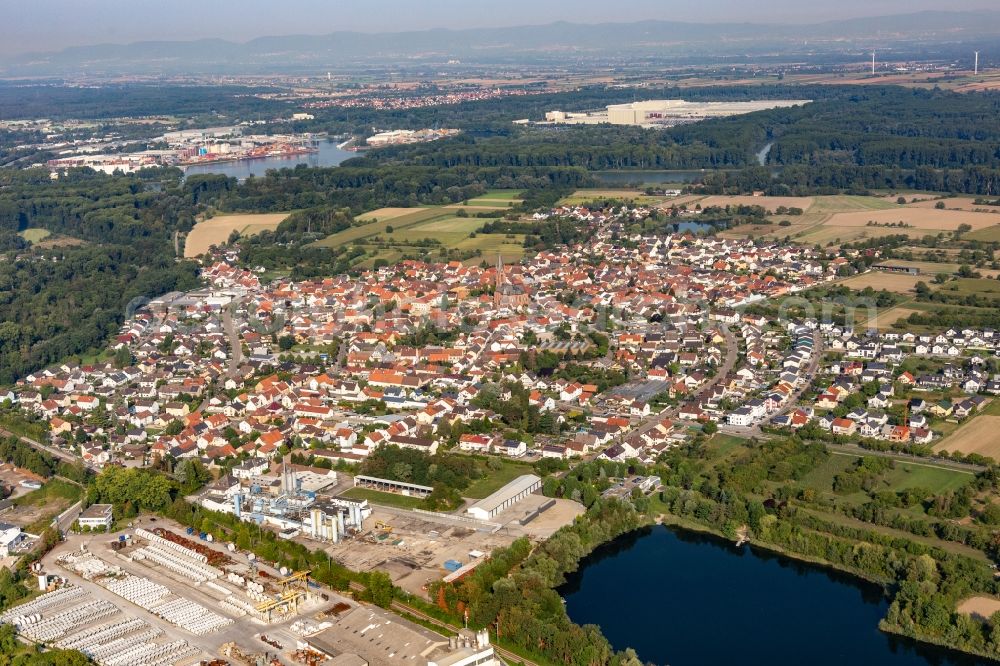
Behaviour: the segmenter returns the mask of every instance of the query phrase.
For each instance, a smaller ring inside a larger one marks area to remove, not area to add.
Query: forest
[[[152,298],[171,290],[190,289],[198,285],[196,264],[175,261],[172,233],[191,228],[196,207],[172,171],[165,171],[159,192],[149,188],[149,182],[137,176],[108,176],[88,170],[74,170],[53,181],[46,170],[0,171],[0,233],[15,234],[26,229],[44,229],[52,233],[54,241],[38,246],[9,248],[11,253],[0,267],[0,383],[9,384],[34,369],[102,347],[124,321],[129,303],[136,298]]]

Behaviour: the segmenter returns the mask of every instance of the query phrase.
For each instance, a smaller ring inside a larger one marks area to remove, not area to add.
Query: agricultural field
[[[478,234],[476,238],[467,238],[456,244],[455,248],[462,250],[478,250],[482,252],[482,257],[491,260],[495,259],[496,255],[500,254],[505,262],[517,262],[524,256],[523,235],[515,234],[513,238],[508,238],[504,235],[498,234]],[[473,259],[471,263],[478,263],[480,259]]]
[[[640,190],[627,188],[615,189],[590,189],[578,190],[571,195],[565,197],[558,202],[561,205],[580,205],[603,199],[612,199],[630,201],[640,205],[651,205],[663,201],[665,197],[649,196]]]
[[[207,251],[211,245],[221,244],[227,241],[233,231],[245,236],[252,236],[262,231],[276,229],[281,222],[287,218],[290,213],[277,213],[273,214],[246,214],[218,216],[198,222],[189,233],[185,241],[185,258],[197,257]]]
[[[338,247],[376,235],[387,236],[385,227],[390,226],[394,229],[392,234],[422,222],[450,216],[449,212],[436,207],[432,208],[424,208],[402,209],[409,211],[387,221],[385,225],[381,219],[376,223],[365,224],[349,228],[331,235],[324,239],[317,241],[314,245],[328,247]],[[380,209],[384,210],[399,210],[397,209]]]
[[[410,226],[398,231],[394,230],[393,234],[381,234],[384,238],[396,241],[417,241],[429,238],[441,241],[445,246],[454,246],[484,225],[485,220],[472,217],[465,218],[459,217],[445,217],[438,219],[433,219]]]
[[[803,208],[803,215],[773,215],[768,218],[771,224],[745,225],[731,229],[723,235],[733,237],[755,237],[782,238],[789,236],[800,243],[825,245],[849,243],[862,239],[904,234],[916,238],[930,234],[955,232],[960,225],[967,224],[973,229],[963,237],[981,240],[1000,240],[1000,217],[972,204],[973,198],[944,199],[947,209],[941,210],[935,209],[938,199],[925,197],[915,202],[901,205],[896,203],[897,195],[870,196],[836,195],[811,197],[741,197],[711,196],[698,201],[702,206],[732,203],[760,204],[771,210],[780,205]],[[901,223],[906,226],[892,226]]]
[[[789,208],[795,207],[807,211],[814,205],[815,197],[789,197],[767,196],[708,196],[697,202],[704,208],[712,206],[724,207],[728,205],[734,205],[761,206],[769,211],[773,211],[782,206]]]
[[[935,209],[939,202],[944,204],[946,210],[957,210],[975,212],[979,212],[1000,213],[1000,207],[975,204],[976,197],[966,196],[961,196],[940,198],[936,195],[932,195],[928,198],[919,200],[906,205],[909,207],[918,208],[926,208]]]
[[[17,234],[30,243],[37,243],[52,235],[49,230],[41,228],[29,228],[20,232]]]
[[[868,287],[878,290],[884,289],[893,292],[903,294],[911,293],[917,282],[926,280],[918,276],[871,271],[843,280],[840,284],[854,290],[862,290]]]
[[[977,229],[962,236],[963,239],[987,242],[1000,242],[1000,220],[998,223],[992,226]]]
[[[368,212],[361,215],[356,218],[357,221],[365,222],[382,221],[388,221],[424,210],[426,208],[415,208],[387,207]]]
[[[967,211],[941,210],[913,207],[907,205],[888,210],[845,212],[834,213],[825,224],[829,226],[846,227],[865,227],[870,221],[880,225],[887,225],[902,222],[912,228],[926,233],[932,231],[955,231],[961,224],[967,224],[974,230],[996,225],[1000,220],[992,214]]]
[[[980,414],[971,418],[968,422],[963,424],[934,447],[934,451],[959,451],[966,454],[975,453],[1000,461],[1000,438],[995,437],[1000,428],[1000,416],[989,414]]]
[[[456,207],[469,207],[492,210],[498,210],[511,207],[518,204],[522,203],[523,200],[517,196],[521,193],[516,190],[490,190],[482,195],[464,202]]]
[[[876,328],[884,330],[892,327],[894,323],[900,320],[906,319],[913,314],[923,312],[922,310],[915,309],[902,306],[897,306],[886,310],[878,312],[875,317],[868,320],[865,325],[865,328]]]
[[[359,264],[362,268],[371,268],[378,259],[393,262],[398,260],[405,254],[428,254],[442,248],[481,252],[481,256],[468,260],[474,264],[487,257],[493,258],[500,253],[506,261],[518,261],[524,254],[524,235],[516,234],[510,238],[500,234],[476,234],[475,239],[470,236],[486,223],[486,219],[475,217],[460,217],[454,214],[456,206],[444,206],[408,209],[381,209],[395,211],[404,210],[408,212],[388,219],[347,229],[316,242],[317,246],[338,247],[348,244],[357,244],[374,253]],[[438,241],[441,245],[421,246],[417,244],[428,239]],[[391,227],[393,232],[387,233],[386,228]]]
[[[964,295],[974,294],[988,296],[995,296],[1000,294],[1000,281],[994,279],[980,278],[958,278],[949,281],[939,287],[938,291]]]

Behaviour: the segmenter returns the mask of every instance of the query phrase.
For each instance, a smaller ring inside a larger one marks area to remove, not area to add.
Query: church
[[[525,307],[529,304],[530,300],[529,294],[523,285],[512,283],[508,278],[506,274],[501,255],[498,254],[496,277],[494,293],[494,304],[497,309],[505,308],[510,309],[516,309]]]

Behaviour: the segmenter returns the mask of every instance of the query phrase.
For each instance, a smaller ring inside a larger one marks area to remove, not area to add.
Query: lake
[[[330,140],[325,140],[317,143],[318,152],[309,154],[284,157],[269,157],[260,159],[223,162],[185,167],[185,175],[213,173],[222,174],[242,180],[251,175],[262,176],[270,169],[292,168],[299,164],[305,164],[311,167],[325,167],[336,166],[348,159],[358,156],[358,153],[344,150],[337,147],[337,142]]]
[[[671,666],[698,666],[715,664],[840,666],[860,664],[887,666],[986,666],[992,662],[883,633],[877,627],[889,604],[880,586],[820,566],[803,563],[750,546],[736,548],[732,543],[710,535],[660,526],[635,531],[597,549],[560,589],[570,618],[579,624],[598,624],[615,649],[634,648],[642,661]]]

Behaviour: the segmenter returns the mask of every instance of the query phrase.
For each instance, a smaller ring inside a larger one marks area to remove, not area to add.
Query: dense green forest
[[[171,290],[193,288],[198,284],[195,264],[175,261],[172,232],[191,228],[195,209],[191,192],[185,192],[173,172],[164,172],[165,179],[155,190],[141,177],[109,176],[86,170],[74,170],[54,181],[45,170],[0,171],[0,238],[18,238],[15,233],[30,228],[46,229],[65,242],[24,251],[21,243],[4,248],[13,251],[0,266],[0,383],[10,383],[32,370],[76,354],[102,347],[123,321],[128,303],[138,297],[151,298]]]

